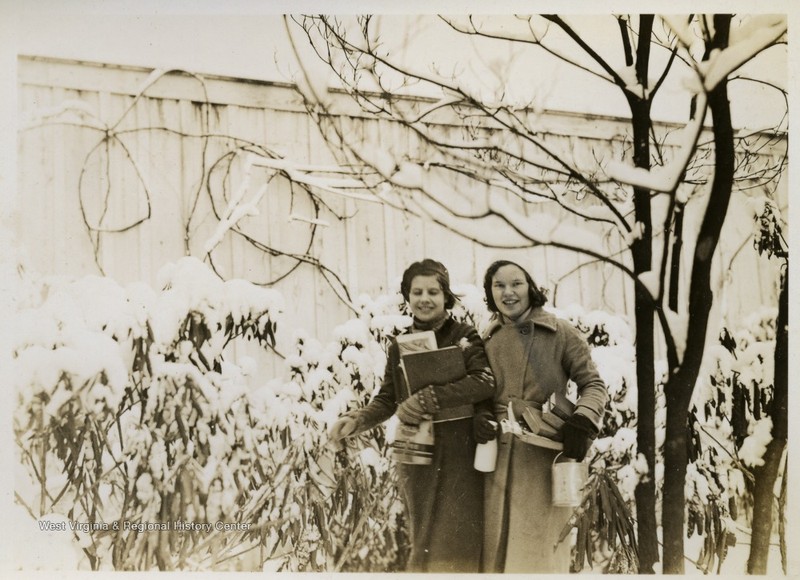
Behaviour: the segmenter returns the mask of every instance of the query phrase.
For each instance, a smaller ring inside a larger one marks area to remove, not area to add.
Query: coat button
[[[525,335],[526,335],[529,333],[529,329],[526,327],[520,329],[520,334]]]

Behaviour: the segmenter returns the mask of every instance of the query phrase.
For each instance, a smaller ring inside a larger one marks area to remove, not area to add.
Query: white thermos
[[[497,436],[495,438],[487,442],[478,444],[476,447],[474,462],[474,468],[479,471],[484,472],[491,472],[495,471],[498,447]],[[498,424],[493,421],[491,423],[495,428]]]

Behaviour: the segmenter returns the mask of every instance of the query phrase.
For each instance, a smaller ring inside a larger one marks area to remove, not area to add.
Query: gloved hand
[[[563,453],[565,457],[572,458],[578,461],[583,460],[591,444],[592,439],[596,436],[598,431],[594,424],[586,417],[580,414],[574,413],[567,421],[562,428],[563,440]]]
[[[399,419],[406,424],[417,425],[424,420],[432,417],[423,403],[419,392],[404,400],[398,405],[396,413]]]
[[[473,431],[476,442],[480,444],[493,440],[497,436],[498,428],[493,412],[489,410],[477,411],[473,418]]]
[[[341,446],[340,441],[345,438],[356,434],[358,427],[358,420],[353,414],[345,414],[334,423],[329,432],[329,440],[335,449],[337,449]]]

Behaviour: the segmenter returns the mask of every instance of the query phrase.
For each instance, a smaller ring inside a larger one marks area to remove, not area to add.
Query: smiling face
[[[422,322],[427,322],[438,319],[444,316],[445,312],[445,295],[436,277],[424,275],[426,276],[415,276],[411,283],[409,293],[409,305],[414,316],[418,320]]]
[[[492,279],[492,296],[499,312],[508,319],[515,320],[527,311],[530,306],[530,290],[524,272],[518,267],[514,265],[504,265],[496,271]]]

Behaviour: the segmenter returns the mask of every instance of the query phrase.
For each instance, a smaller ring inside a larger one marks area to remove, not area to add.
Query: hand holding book
[[[417,425],[423,421],[431,419],[434,409],[429,410],[425,403],[425,399],[419,396],[422,391],[420,391],[407,398],[398,405],[397,412],[398,418],[404,423],[411,425]]]
[[[404,377],[407,389],[406,396],[398,405],[396,413],[401,422],[397,430],[392,444],[393,456],[398,462],[412,464],[430,464],[433,452],[434,439],[432,417],[438,410],[438,402],[432,385],[449,383],[466,376],[466,367],[461,349],[456,346],[438,349],[434,333],[429,331],[398,336],[397,341],[400,354],[400,367]]]

